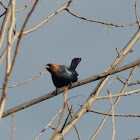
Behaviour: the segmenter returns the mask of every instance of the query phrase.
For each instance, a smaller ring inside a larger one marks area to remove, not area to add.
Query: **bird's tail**
[[[81,58],[74,58],[71,63],[70,68],[73,70],[75,70],[77,66],[81,60]]]

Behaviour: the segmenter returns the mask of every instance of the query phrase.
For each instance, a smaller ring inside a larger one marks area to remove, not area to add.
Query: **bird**
[[[76,68],[79,63],[80,63],[81,59],[82,58],[74,58],[74,60],[73,58],[69,67],[64,65],[58,65],[54,63],[49,63],[45,65],[45,68],[50,72],[54,86],[56,87],[56,91],[59,87],[60,88],[64,86],[68,86],[72,84],[72,83],[77,81],[78,79],[78,73],[76,72]]]

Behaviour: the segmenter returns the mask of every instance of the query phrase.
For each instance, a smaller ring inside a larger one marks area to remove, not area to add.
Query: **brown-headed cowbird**
[[[77,76],[78,76],[77,72],[75,70],[77,66],[81,60],[81,58],[74,58],[71,63],[70,67],[68,67],[64,65],[58,65],[54,63],[50,63],[45,65],[45,67],[51,74],[53,82],[56,88],[58,88],[69,85],[70,84],[77,81],[78,80]]]

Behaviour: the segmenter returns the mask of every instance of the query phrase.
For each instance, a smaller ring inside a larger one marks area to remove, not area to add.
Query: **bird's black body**
[[[62,70],[59,74],[59,75],[52,74],[52,79],[55,86],[59,88],[67,85],[71,83],[72,82],[76,82],[78,80],[77,76],[78,76],[77,72],[75,70],[71,70],[71,69],[63,65],[60,66]]]
[[[57,88],[58,88],[69,85],[70,84],[77,81],[78,79],[77,75],[78,77],[78,75],[76,71],[75,70],[77,66],[81,60],[81,58],[74,58],[71,63],[70,67],[68,67],[64,65],[59,65],[52,63],[50,63],[45,66],[47,69],[51,74],[53,82],[56,87]]]

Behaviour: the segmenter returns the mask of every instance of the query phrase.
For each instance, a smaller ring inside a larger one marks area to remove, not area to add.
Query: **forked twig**
[[[59,110],[60,111],[55,114],[55,115],[45,127],[36,137],[35,140],[37,140],[45,130],[49,127],[51,127],[51,125],[54,120],[62,111],[62,110],[63,109]]]

